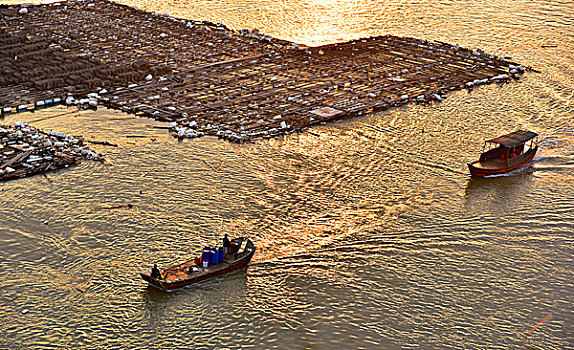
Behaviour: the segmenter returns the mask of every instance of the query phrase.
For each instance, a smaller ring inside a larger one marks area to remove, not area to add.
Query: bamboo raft
[[[88,1],[72,1],[36,6],[1,6],[0,11],[0,110],[3,114],[44,107],[59,101],[73,104],[88,96],[107,107],[168,122],[178,137],[195,137],[213,135],[237,142],[286,134],[316,124],[382,110],[412,102],[421,103],[442,99],[448,91],[473,88],[478,85],[517,79],[525,68],[478,50],[470,50],[444,43],[386,35],[315,47],[306,47],[274,38],[254,30],[231,30],[222,24],[169,17],[102,0]]]

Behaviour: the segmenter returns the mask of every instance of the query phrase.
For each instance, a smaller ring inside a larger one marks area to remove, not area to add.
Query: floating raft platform
[[[107,107],[168,122],[179,138],[212,135],[239,142],[256,138],[279,136],[323,122],[352,117],[413,102],[419,103],[442,99],[451,90],[470,89],[478,85],[517,79],[524,70],[521,66],[478,50],[470,50],[444,43],[386,35],[315,47],[307,47],[271,37],[254,30],[231,30],[222,24],[170,17],[102,0],[91,1],[66,1],[43,5],[1,5],[0,10],[0,110],[3,114],[44,107],[57,102],[73,103],[88,97]]]
[[[84,145],[83,137],[76,137],[55,131],[46,132],[35,128],[23,122],[16,122],[14,126],[0,125],[0,182],[44,173],[78,164],[84,159],[99,161],[105,161],[102,156],[94,152]]]

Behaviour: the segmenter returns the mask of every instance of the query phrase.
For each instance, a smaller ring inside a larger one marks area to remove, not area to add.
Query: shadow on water
[[[486,177],[469,177],[465,191],[465,198],[469,199],[469,198],[490,193],[491,191],[495,191],[498,193],[506,192],[507,194],[511,194],[523,185],[524,183],[532,181],[532,176],[536,169],[530,164],[514,171],[501,175]]]
[[[247,275],[247,269],[244,268],[218,277],[192,284],[183,288],[170,292],[164,292],[148,285],[141,291],[147,306],[151,309],[158,305],[176,302],[176,303],[189,301],[189,299],[193,299],[202,298],[207,295],[215,292],[226,295],[232,299],[237,298],[243,295],[247,287],[248,276]],[[214,299],[210,296],[205,298],[204,302],[210,302]]]
[[[535,182],[534,169],[531,164],[505,175],[483,178],[471,177],[467,182],[464,195],[464,201],[466,209],[473,213],[490,213],[489,216],[494,213],[505,214],[510,213],[516,204],[516,200],[528,196]]]
[[[141,297],[143,304],[142,316],[145,324],[154,328],[163,328],[166,323],[170,324],[175,319],[179,319],[186,324],[188,329],[202,329],[204,324],[215,325],[220,324],[222,315],[233,315],[238,306],[243,305],[248,301],[249,288],[248,283],[248,277],[245,269],[235,271],[220,277],[194,284],[172,292],[164,292],[149,286],[142,290]]]

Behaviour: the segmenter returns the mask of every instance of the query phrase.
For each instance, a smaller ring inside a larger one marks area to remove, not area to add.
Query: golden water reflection
[[[528,74],[518,82],[452,94],[441,104],[413,105],[323,126],[282,138],[237,145],[209,137],[179,142],[162,130],[148,126],[157,122],[103,109],[34,122],[69,110],[64,107],[6,117],[3,123],[26,120],[37,126],[119,144],[119,148],[92,146],[106,155],[111,165],[88,163],[40,176],[0,184],[0,329],[5,330],[0,348],[48,348],[52,345],[73,348],[257,348],[367,348],[371,349],[524,347],[568,348],[572,342],[572,262],[574,134],[572,108],[574,40],[567,30],[574,24],[574,8],[558,1],[504,1],[475,2],[455,1],[235,1],[123,1],[158,12],[224,23],[234,28],[259,28],[272,35],[313,45],[371,35],[398,34],[476,47],[535,66],[542,73]],[[219,243],[223,232],[251,237],[259,248],[253,266],[230,276],[168,295],[153,292],[136,276],[156,262],[162,267],[196,255],[204,245]],[[539,132],[542,144],[530,170],[510,177],[471,180],[465,164],[477,157],[484,140],[521,128]],[[524,339],[524,334],[551,311],[552,319]],[[131,203],[133,208],[105,209]],[[558,44],[557,48],[541,48],[544,43]]]

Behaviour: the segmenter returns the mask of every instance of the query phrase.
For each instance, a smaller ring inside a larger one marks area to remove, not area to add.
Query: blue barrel
[[[219,249],[219,253],[218,251],[219,259],[219,263],[223,262],[224,258],[224,248],[222,247],[220,248]]]
[[[216,265],[218,264],[219,256],[218,252],[214,249],[211,250],[210,264],[212,265]]]
[[[207,247],[203,249],[202,256],[202,261],[210,261],[211,257],[211,249],[208,247]]]

